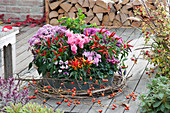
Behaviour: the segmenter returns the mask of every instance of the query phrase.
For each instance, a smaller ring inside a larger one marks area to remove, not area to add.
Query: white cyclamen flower
[[[53,64],[57,65],[58,63],[58,61],[57,61]]]
[[[63,72],[61,71],[63,70],[58,70],[59,73]]]
[[[62,69],[65,69],[65,66],[63,65],[59,67]]]

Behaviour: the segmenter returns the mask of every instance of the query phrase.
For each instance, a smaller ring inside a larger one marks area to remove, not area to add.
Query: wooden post
[[[4,50],[4,73],[5,77],[3,78],[7,79],[11,76],[12,78],[13,74],[13,70],[12,57],[12,45],[10,44],[9,43],[7,47],[4,46],[3,48]]]
[[[49,24],[49,0],[45,0],[45,8],[46,20],[46,24]]]

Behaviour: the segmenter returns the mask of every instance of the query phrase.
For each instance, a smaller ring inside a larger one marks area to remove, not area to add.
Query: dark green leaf
[[[32,66],[33,63],[31,62],[29,65],[28,71],[29,70],[30,70]]]
[[[163,113],[165,109],[165,108],[164,104],[161,104],[160,109]]]
[[[168,109],[170,109],[170,104],[167,102],[165,102],[165,107]]]
[[[162,102],[163,101],[157,101],[159,102],[155,102],[153,105],[154,108],[158,107]]]
[[[163,100],[164,95],[165,94],[161,93],[159,94],[158,94],[161,100],[162,98]]]

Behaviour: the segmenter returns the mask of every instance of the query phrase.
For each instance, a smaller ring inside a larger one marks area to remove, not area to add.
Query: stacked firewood
[[[91,24],[96,23],[96,25],[102,26],[131,26],[131,25],[135,26],[139,26],[141,24],[133,20],[128,20],[128,17],[134,17],[134,11],[138,5],[139,6],[143,4],[142,3],[141,0],[47,0],[46,3],[46,11],[48,12],[47,23],[54,25],[58,25],[57,20],[60,19],[65,16],[66,17],[68,17],[75,18],[78,12],[79,8],[81,8],[83,13],[86,15],[85,22],[86,20],[86,24]],[[150,1],[152,0],[148,0]]]

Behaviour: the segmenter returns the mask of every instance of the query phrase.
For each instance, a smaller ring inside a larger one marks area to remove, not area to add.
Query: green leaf
[[[165,108],[164,104],[161,104],[160,109],[163,113],[165,109]]]
[[[167,102],[165,102],[165,107],[168,109],[170,109],[170,104]]]
[[[61,23],[61,26],[67,26],[67,24],[65,23]]]
[[[159,94],[158,94],[161,100],[162,98],[163,100],[164,95],[165,94],[161,93]]]
[[[153,105],[154,108],[158,107],[162,102],[163,101],[158,101],[160,102],[155,102]]]

